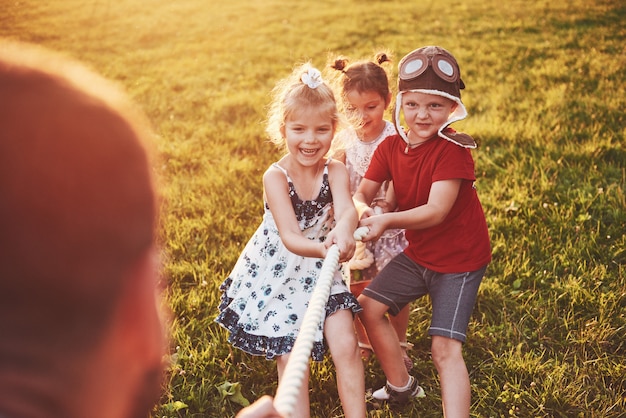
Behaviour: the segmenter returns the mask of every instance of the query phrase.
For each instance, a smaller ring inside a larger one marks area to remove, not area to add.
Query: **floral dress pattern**
[[[234,346],[250,354],[262,356],[271,359],[291,352],[323,263],[323,259],[299,256],[286,249],[282,242],[271,211],[265,201],[263,221],[245,247],[229,276],[219,287],[222,292],[218,315],[216,321],[230,332],[228,340]],[[274,163],[287,177],[291,201],[302,233],[309,239],[323,242],[334,225],[332,197],[328,180],[328,166],[330,159],[325,164],[320,192],[314,200],[304,201],[300,199],[286,170]],[[334,275],[330,296],[325,309],[326,318],[341,309],[350,309],[354,313],[361,311],[361,307],[348,289],[338,268]],[[323,333],[323,321],[320,322],[312,351],[312,360],[321,361],[325,352]]]

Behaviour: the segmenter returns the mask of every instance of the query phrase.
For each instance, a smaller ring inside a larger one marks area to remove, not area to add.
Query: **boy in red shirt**
[[[474,186],[474,163],[469,149],[477,146],[469,135],[454,131],[449,125],[466,117],[467,112],[461,100],[460,91],[464,86],[456,60],[448,51],[434,45],[413,50],[400,61],[395,121],[398,134],[388,138],[378,147],[363,180],[354,196],[356,205],[369,206],[381,184],[386,180],[393,181],[399,211],[375,215],[372,209],[366,209],[359,225],[370,228],[363,241],[376,240],[387,228],[405,228],[409,246],[388,264],[362,293],[359,300],[364,309],[360,316],[387,379],[387,385],[373,393],[374,399],[401,405],[425,394],[416,379],[409,375],[401,359],[401,349],[386,314],[397,315],[406,304],[427,294],[431,297],[433,311],[430,329],[432,357],[440,377],[443,408],[446,417],[469,417],[471,385],[462,352],[462,347],[480,283],[492,257],[485,217]],[[401,111],[408,128],[405,132],[400,124]]]

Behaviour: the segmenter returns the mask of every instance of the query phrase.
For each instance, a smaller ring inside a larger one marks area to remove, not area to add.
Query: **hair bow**
[[[302,82],[312,89],[315,89],[323,83],[321,72],[315,68],[310,68],[306,72],[302,74],[301,79]]]

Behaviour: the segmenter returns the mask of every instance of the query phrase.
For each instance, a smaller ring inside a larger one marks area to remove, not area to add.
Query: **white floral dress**
[[[250,354],[264,356],[271,359],[291,352],[323,263],[323,259],[298,256],[286,249],[282,242],[271,211],[266,203],[262,222],[247,244],[227,279],[219,286],[222,292],[218,315],[216,321],[230,332],[228,340],[234,346]],[[272,165],[283,171],[287,177],[292,204],[303,235],[312,240],[323,242],[334,225],[332,197],[328,180],[328,165],[330,159],[325,164],[321,189],[315,200],[302,201],[298,196],[293,183],[285,169],[276,164]],[[353,313],[361,312],[361,307],[348,289],[338,268],[335,273],[329,299],[326,308],[326,318],[341,309],[351,309]],[[323,321],[321,321],[315,339],[312,355],[313,360],[321,361],[325,352],[323,332]]]

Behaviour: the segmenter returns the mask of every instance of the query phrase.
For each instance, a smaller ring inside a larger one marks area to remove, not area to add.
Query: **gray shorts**
[[[430,270],[416,263],[402,252],[388,263],[385,267],[368,286],[363,290],[362,294],[388,306],[390,314],[395,316],[409,303],[427,294],[431,297],[432,317],[428,335],[443,336],[465,342],[468,324],[474,307],[479,286],[485,273],[487,266],[476,271],[457,273],[441,273]]]

